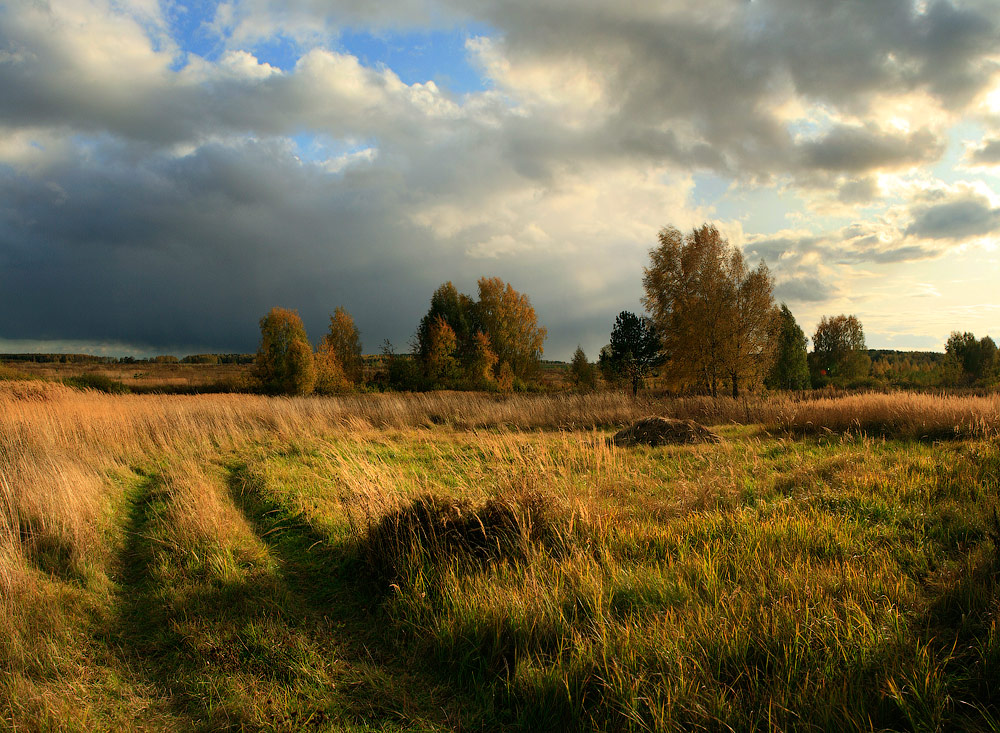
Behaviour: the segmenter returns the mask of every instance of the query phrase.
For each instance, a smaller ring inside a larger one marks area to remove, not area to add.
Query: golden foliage
[[[543,344],[547,334],[546,328],[537,325],[537,316],[528,296],[513,289],[511,285],[496,277],[490,278],[483,277],[478,281],[479,297],[476,309],[480,325],[490,339],[492,349],[500,362],[508,365],[514,377],[522,379],[529,377],[537,366],[543,352]]]
[[[643,303],[650,312],[662,341],[670,378],[681,385],[702,387],[715,397],[727,382],[734,397],[739,395],[740,389],[760,385],[773,360],[777,311],[774,306],[770,273],[763,263],[749,272],[742,254],[712,225],[706,225],[685,236],[672,226],[659,231],[659,246],[650,251],[650,265],[644,269],[643,284],[645,292]]]
[[[323,340],[321,346],[327,352],[334,356],[346,380],[357,385],[361,381],[363,374],[362,348],[360,340],[360,333],[356,326],[352,317],[343,307],[337,307],[330,319],[329,329]]]
[[[300,317],[297,311],[275,307],[260,321],[261,339],[255,362],[258,377],[265,391],[281,394],[303,395],[312,392],[316,377],[313,359],[313,352]]]

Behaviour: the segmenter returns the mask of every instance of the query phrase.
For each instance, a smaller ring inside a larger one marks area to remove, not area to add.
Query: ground
[[[9,673],[0,682],[0,720],[15,730],[299,730],[612,729],[989,730],[998,728],[997,547],[1000,531],[995,515],[1000,477],[996,400],[961,403],[874,402],[852,403],[723,407],[687,402],[633,402],[622,396],[489,398],[457,395],[369,396],[340,400],[215,396],[106,395],[35,383],[9,383],[0,388],[0,453],[4,455],[0,557],[5,622],[0,628],[0,656]],[[607,444],[615,428],[645,413],[689,417],[699,412],[723,438],[719,444],[621,448]],[[941,414],[954,425],[980,426],[942,436]]]

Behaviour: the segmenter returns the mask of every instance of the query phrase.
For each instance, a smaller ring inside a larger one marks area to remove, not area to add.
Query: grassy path
[[[181,474],[186,466],[161,466],[135,475],[119,510],[122,543],[109,568],[110,582],[105,596],[93,595],[86,621],[92,641],[79,653],[101,677],[100,693],[119,696],[120,714],[100,709],[110,701],[99,700],[91,730],[217,731],[226,730],[389,730],[442,730],[483,729],[483,722],[470,720],[461,695],[396,653],[379,620],[378,599],[360,575],[358,563],[347,547],[317,532],[303,516],[290,513],[251,478],[245,464],[234,464],[195,480],[197,497],[204,502],[206,514],[223,513],[226,524],[204,520],[210,532],[195,538],[175,522],[189,488]],[[36,720],[37,729],[77,730],[82,720]]]
[[[237,464],[230,468],[229,486],[235,503],[279,562],[288,591],[317,634],[332,640],[335,652],[345,664],[342,686],[349,691],[348,707],[367,727],[424,730],[454,730],[470,727],[463,715],[464,706],[460,697],[422,670],[404,662],[387,643],[378,613],[378,599],[364,578],[360,562],[349,549],[333,543],[301,514],[293,514],[267,494],[259,481],[250,475],[245,464]]]

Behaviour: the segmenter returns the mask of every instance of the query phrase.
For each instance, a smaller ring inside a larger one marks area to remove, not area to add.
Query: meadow
[[[998,730],[1000,571],[1000,397],[879,394],[800,400],[633,399],[612,391],[588,395],[371,394],[333,398],[274,398],[251,395],[111,395],[42,380],[0,381],[0,728],[14,730]],[[647,414],[690,418],[714,427],[721,443],[653,448],[614,448],[606,439],[619,427]]]

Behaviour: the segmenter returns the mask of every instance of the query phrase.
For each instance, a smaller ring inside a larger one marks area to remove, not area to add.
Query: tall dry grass
[[[507,428],[517,430],[590,428],[620,425],[649,414],[694,419],[707,424],[758,423],[771,430],[797,432],[854,431],[905,438],[991,436],[1000,432],[1000,396],[958,397],[905,394],[875,394],[797,401],[786,397],[752,400],[689,398],[662,400],[634,400],[620,393],[504,397],[464,393],[386,394],[323,398],[286,399],[247,395],[165,396],[110,395],[78,391],[48,382],[12,382],[0,384],[0,452],[6,484],[2,501],[6,519],[0,522],[0,547],[18,547],[25,533],[31,542],[59,545],[78,560],[95,551],[99,539],[95,527],[107,507],[108,473],[154,456],[188,454],[200,450],[223,452],[262,441],[295,440],[297,436],[372,429],[447,426],[464,430]]]
[[[1000,395],[976,396],[956,396],[903,393],[884,394],[872,393],[832,398],[823,398],[804,401],[772,400],[762,404],[758,421],[770,429],[801,433],[836,432],[855,432],[908,439],[974,437],[985,438],[1000,435]]]
[[[827,430],[916,438],[997,435],[1000,398],[864,395],[832,399],[711,400],[700,398],[637,401],[620,394],[497,397],[462,393],[287,399],[245,395],[167,396],[108,395],[39,382],[5,382],[0,394],[0,665],[30,668],[11,689],[23,697],[38,680],[87,679],[86,640],[76,640],[77,657],[66,640],[82,617],[71,609],[114,563],[110,549],[131,539],[148,554],[144,588],[162,611],[195,594],[190,590],[258,575],[277,589],[264,544],[298,530],[305,558],[316,540],[333,547],[353,538],[399,589],[383,605],[390,632],[410,636],[421,656],[457,670],[453,676],[513,697],[534,723],[681,729],[716,719],[743,730],[763,721],[747,712],[772,699],[787,706],[780,719],[790,723],[793,710],[820,710],[829,729],[863,720],[862,703],[884,682],[909,706],[920,667],[901,646],[924,638],[904,626],[922,607],[926,576],[981,534],[978,501],[989,493],[981,466],[965,455],[953,477],[934,446],[896,446],[877,441],[793,441],[786,435]],[[630,452],[608,446],[603,430],[650,414],[694,419],[707,424],[754,423],[781,434],[775,439],[734,428],[726,444]],[[236,459],[247,463],[243,478],[261,506],[279,513],[273,537],[248,524],[225,482]],[[223,646],[193,613],[179,628],[198,649]],[[542,511],[510,498],[542,495]],[[928,675],[951,669],[940,659],[927,663]],[[725,691],[740,690],[742,709],[729,704]],[[126,496],[149,502],[142,517]],[[787,674],[778,696],[766,685]],[[853,716],[837,717],[844,703],[856,705]],[[79,722],[90,714],[83,708],[66,714]]]

